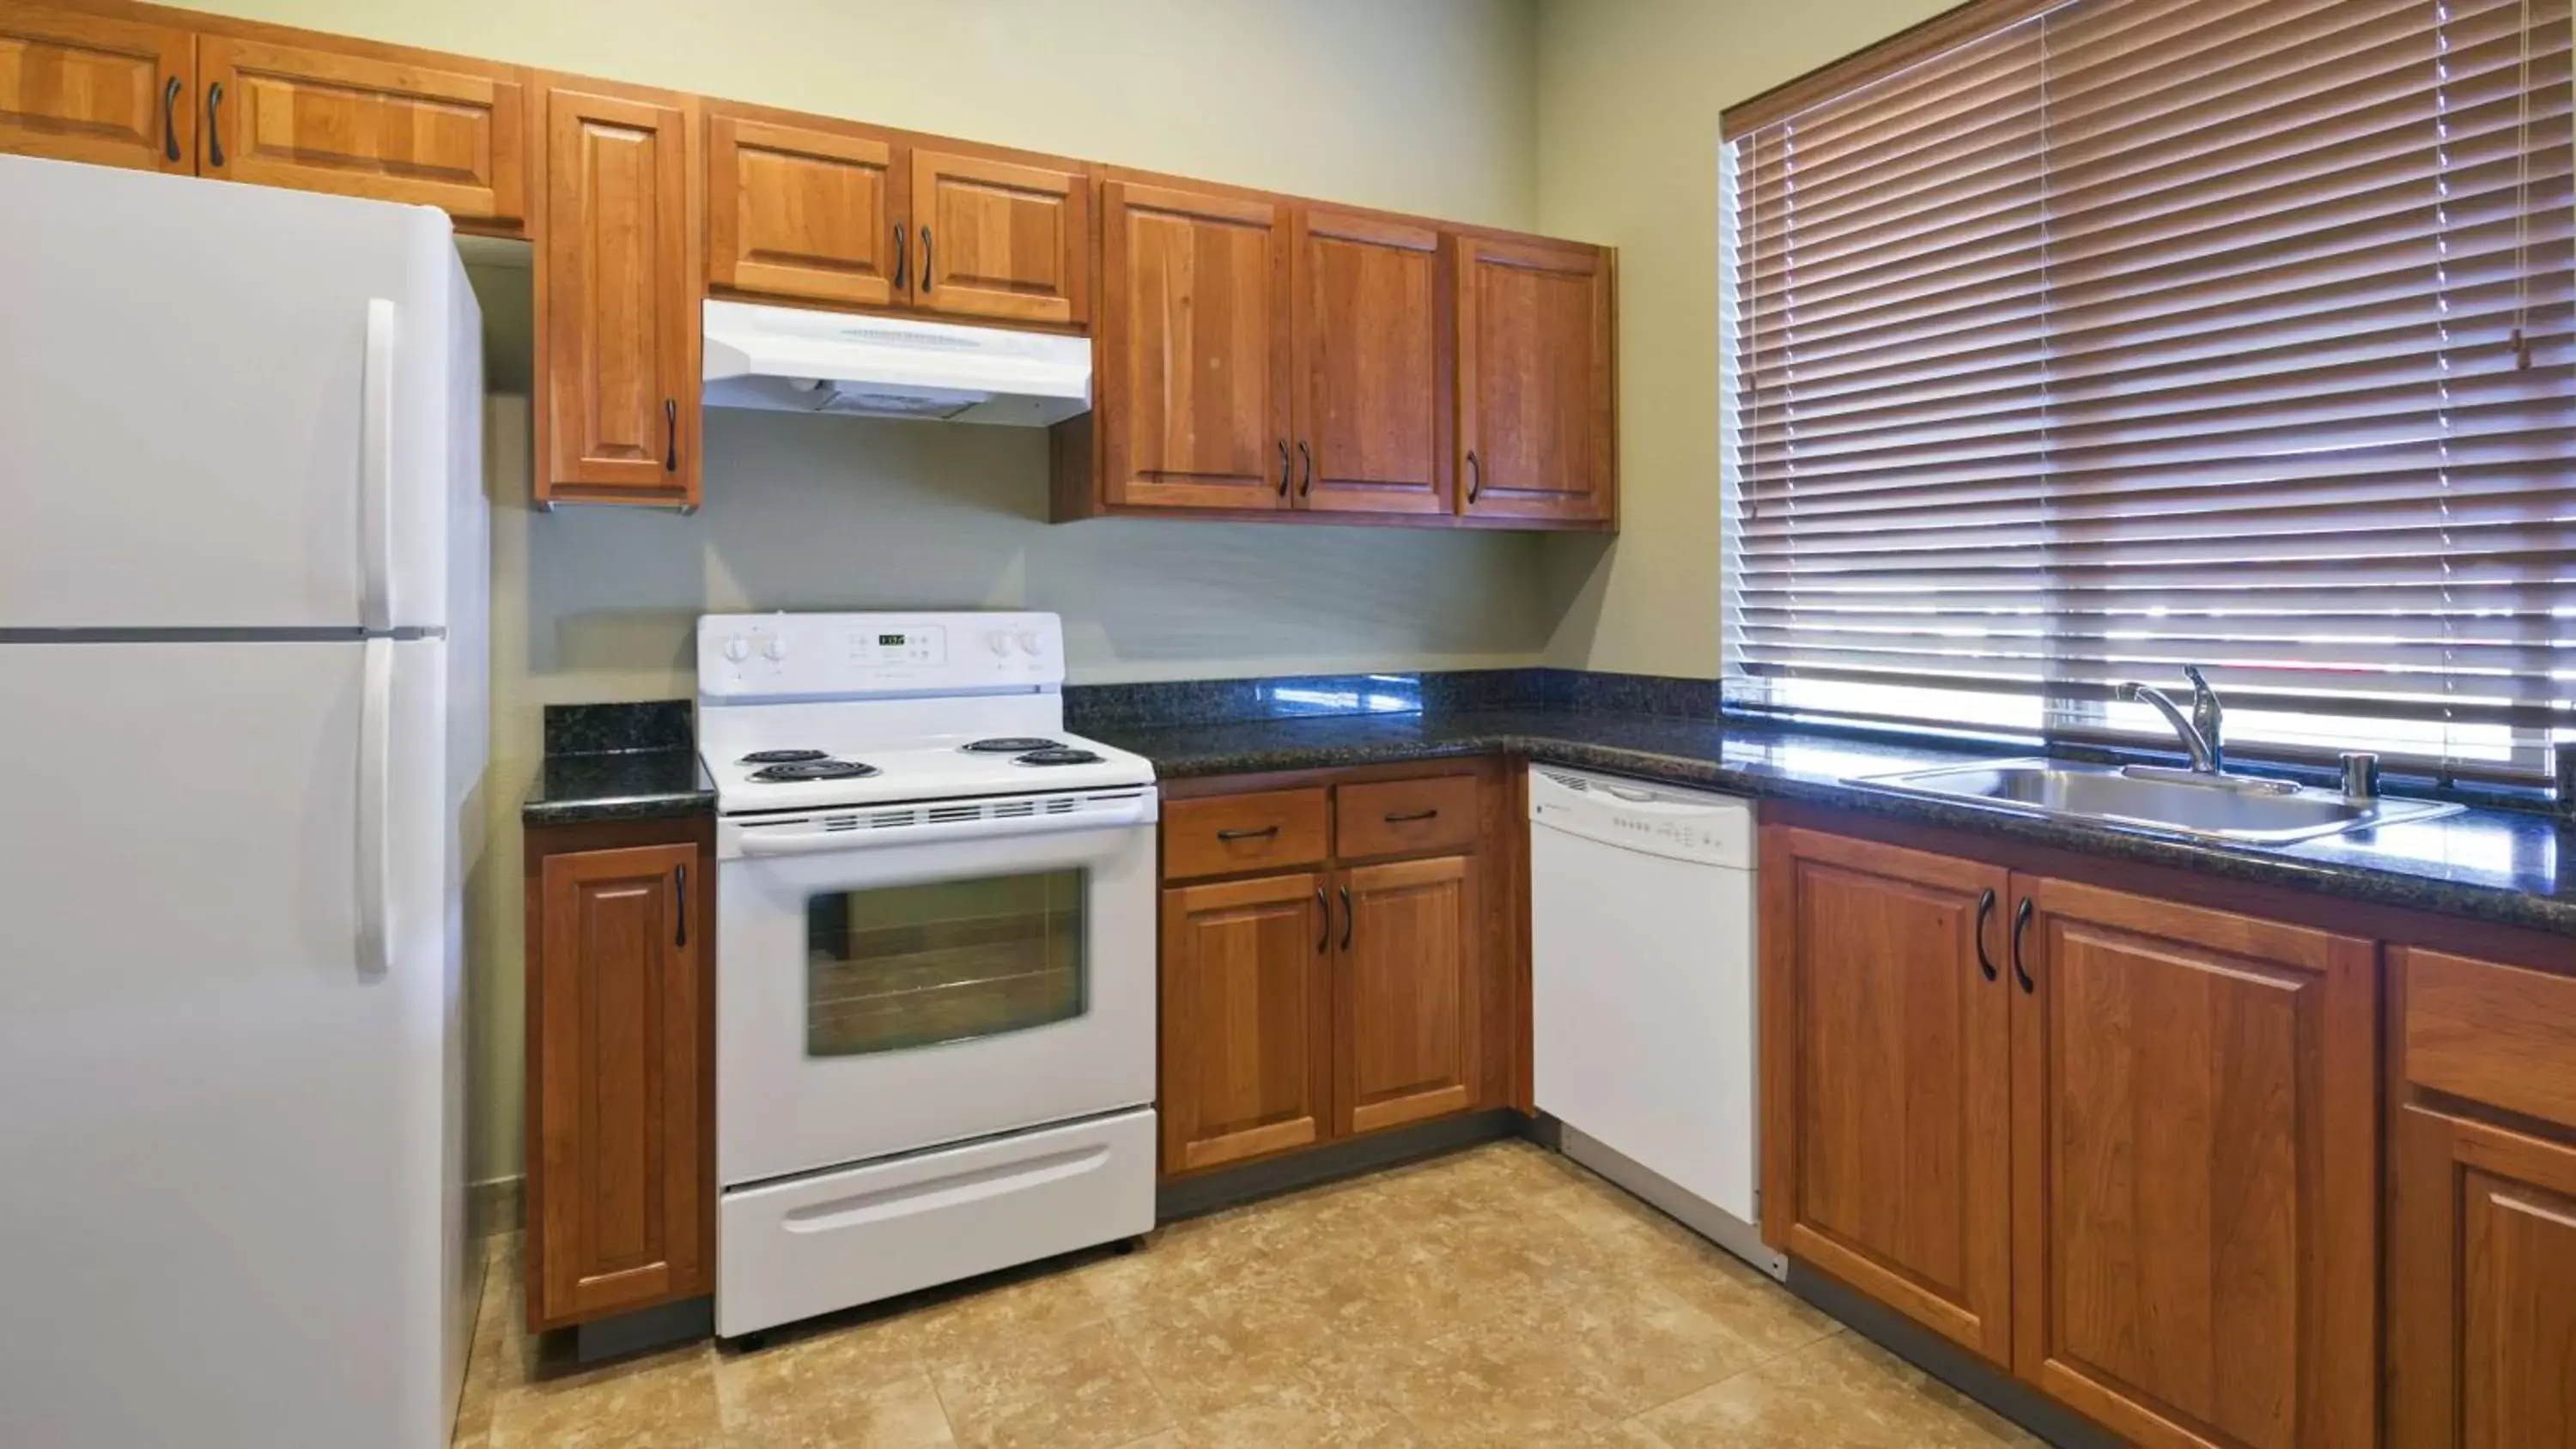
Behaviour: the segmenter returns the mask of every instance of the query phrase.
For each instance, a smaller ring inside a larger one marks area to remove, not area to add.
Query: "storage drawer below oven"
[[[777,1183],[725,1192],[720,1199],[716,1319],[717,1334],[728,1337],[1146,1232],[1154,1224],[1156,1116],[1147,1108],[1066,1125],[1044,1128]]]

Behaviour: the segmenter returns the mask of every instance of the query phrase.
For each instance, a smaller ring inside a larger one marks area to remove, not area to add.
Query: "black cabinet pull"
[[[1319,935],[1315,950],[1320,954],[1329,948],[1331,933],[1331,909],[1324,887],[1320,884],[1315,887],[1315,894],[1319,915]]]
[[[1346,885],[1338,889],[1344,917],[1344,925],[1341,941],[1341,947],[1345,952],[1351,948],[1355,926],[1355,914],[1353,910],[1350,891]]]
[[[688,943],[687,913],[688,895],[687,866],[683,864],[674,866],[674,885],[676,908],[675,947],[685,947]]]
[[[1301,461],[1301,479],[1299,491],[1301,497],[1310,495],[1313,478],[1313,465],[1311,453],[1306,442],[1301,439],[1295,444]]]
[[[1394,824],[1423,821],[1435,818],[1439,813],[1436,807],[1407,812],[1388,812],[1383,817],[1385,823]]]
[[[1280,833],[1280,825],[1273,824],[1268,826],[1257,828],[1239,828],[1221,829],[1216,832],[1216,838],[1221,841],[1232,841],[1248,839],[1274,837]]]
[[[1998,978],[1999,972],[1986,950],[1986,924],[1997,902],[1997,892],[1989,886],[1981,892],[1978,904],[1974,931],[1976,958],[1984,979],[1990,983]]]
[[[2010,952],[2013,969],[2017,981],[2026,994],[2035,994],[2035,981],[2024,965],[2023,944],[2024,932],[2032,917],[2034,908],[2032,900],[2025,895],[2017,906],[2011,930]]]
[[[899,221],[892,226],[892,233],[896,254],[891,284],[892,290],[901,291],[905,285],[907,253],[907,227]]]
[[[213,167],[221,168],[226,164],[220,138],[219,107],[224,88],[219,80],[210,84],[206,106],[208,162]]]
[[[183,159],[175,128],[175,103],[182,90],[182,81],[173,75],[166,80],[163,101],[165,137],[165,160],[175,163]]]
[[[666,425],[666,444],[665,467],[666,472],[676,473],[677,464],[676,441],[676,399],[666,398],[665,403]]]
[[[1481,490],[1481,465],[1476,451],[1470,448],[1464,456],[1470,471],[1470,486],[1467,500],[1471,505],[1476,502]]]
[[[924,295],[933,290],[935,277],[933,264],[932,233],[928,225],[924,224],[919,229],[922,252],[922,266],[919,275],[919,289]]]
[[[1291,473],[1289,447],[1287,440],[1283,438],[1276,441],[1279,458],[1279,478],[1276,495],[1284,499],[1288,493]]]

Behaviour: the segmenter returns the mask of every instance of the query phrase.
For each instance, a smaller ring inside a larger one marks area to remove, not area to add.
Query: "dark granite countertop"
[[[522,806],[523,825],[538,826],[683,816],[712,810],[716,793],[693,748],[667,748],[549,756],[544,762],[537,780]]]
[[[1316,717],[1157,727],[1094,725],[1093,736],[1148,757],[1164,779],[1394,762],[1505,750],[1547,762],[1762,798],[1802,800],[2254,882],[2576,936],[2576,828],[2551,816],[2487,809],[2280,847],[2238,846],[2014,815],[1976,806],[1885,795],[1847,786],[1844,779],[2007,755],[2004,748],[1963,749],[1779,730],[1719,720],[1548,709],[1504,709]]]

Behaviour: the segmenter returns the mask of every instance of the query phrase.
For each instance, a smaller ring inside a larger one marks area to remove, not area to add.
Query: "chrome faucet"
[[[2132,680],[2118,685],[2115,693],[2123,700],[2142,701],[2156,708],[2174,729],[2189,754],[2193,773],[2214,774],[2223,772],[2223,705],[2197,666],[2185,666],[2184,673],[2194,687],[2193,705],[2189,716],[2163,691]]]

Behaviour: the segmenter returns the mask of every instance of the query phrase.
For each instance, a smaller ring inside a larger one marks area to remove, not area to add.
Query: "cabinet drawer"
[[[1163,877],[1172,880],[1319,864],[1326,857],[1326,808],[1323,788],[1309,788],[1165,802],[1162,809]]]
[[[2407,1079],[2416,1085],[2569,1126],[2576,1126],[2576,978],[2414,948],[2406,948],[2401,956],[2405,977],[2404,1067]]]
[[[1339,787],[1336,800],[1337,854],[1344,858],[1451,851],[1472,847],[1478,835],[1478,780],[1471,775],[1451,775]]]

